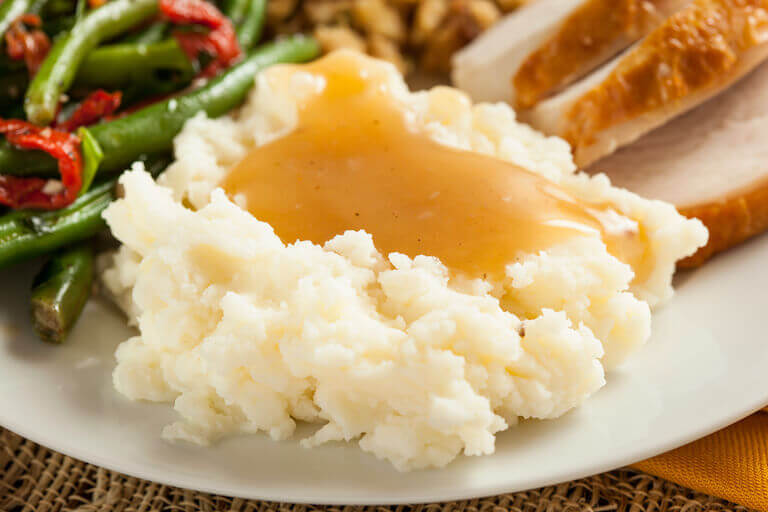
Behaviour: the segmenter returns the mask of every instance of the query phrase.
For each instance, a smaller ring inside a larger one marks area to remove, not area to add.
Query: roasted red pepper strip
[[[213,5],[203,0],[160,0],[159,6],[161,11],[168,19],[177,24],[191,24],[204,26],[211,30],[207,34],[190,32],[177,32],[173,34],[180,47],[191,60],[197,60],[200,52],[204,52],[210,55],[215,59],[199,75],[207,77],[214,76],[220,69],[227,68],[241,56],[242,52],[237,39],[235,30],[230,20],[225,16]]]
[[[46,34],[39,29],[42,23],[38,15],[30,14],[23,14],[13,22],[5,34],[6,48],[6,52],[11,59],[18,60],[24,59],[26,66],[31,77],[36,73],[47,54],[50,49],[50,41]],[[34,27],[31,31],[27,29],[27,26]]]
[[[121,102],[122,92],[117,92],[111,93],[98,89],[85,98],[78,107],[66,121],[56,124],[56,128],[63,131],[72,132],[82,126],[87,126],[95,123],[110,116],[118,109]]]
[[[57,160],[63,188],[59,190],[45,190],[51,186],[48,179],[8,176],[0,176],[0,203],[15,209],[30,208],[51,210],[65,207],[74,201],[82,185],[82,158],[80,152],[80,140],[76,135],[47,127],[41,127],[28,122],[14,119],[8,120],[0,119],[0,134],[4,134],[9,143],[21,149],[33,149],[45,151]]]

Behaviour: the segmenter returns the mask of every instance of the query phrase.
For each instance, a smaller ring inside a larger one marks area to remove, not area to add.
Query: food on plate
[[[564,137],[572,145],[576,164],[583,167],[627,144],[678,115],[687,111],[729,87],[768,57],[768,0],[694,0],[687,6],[671,16],[634,47],[591,75],[556,96],[539,103],[525,114],[525,119],[542,132]]]
[[[34,325],[44,340],[62,342],[83,306],[82,290],[89,295],[91,275],[87,248],[70,253],[68,248],[101,232],[106,227],[99,214],[114,197],[115,176],[137,160],[142,160],[155,175],[167,165],[173,139],[186,121],[201,111],[214,118],[239,106],[252,86],[255,73],[276,62],[297,62],[314,58],[320,50],[315,39],[294,35],[254,48],[262,33],[267,2],[259,0],[232,2],[221,11],[211,3],[200,0],[115,0],[108,2],[30,2],[26,0],[8,0],[0,5],[0,164],[0,268],[41,256],[52,257],[41,275],[47,276],[44,287],[34,289],[31,305]],[[62,269],[62,261],[79,263]]]
[[[454,57],[453,82],[477,100],[488,101],[506,101],[519,108],[529,108],[586,74],[632,44],[658,25],[668,16],[687,4],[690,0],[540,0],[521,9],[496,24],[481,37]]]
[[[345,50],[310,64],[275,66],[256,77],[256,87],[240,111],[217,119],[193,117],[175,140],[176,160],[155,183],[139,164],[120,178],[125,194],[103,213],[112,233],[124,245],[108,259],[101,279],[140,333],[118,347],[114,387],[129,398],[171,403],[182,418],[164,429],[163,437],[205,444],[226,435],[264,431],[274,439],[290,438],[298,420],[323,424],[303,445],[357,440],[360,447],[404,470],[445,465],[459,454],[478,455],[494,452],[494,435],[523,418],[554,418],[575,407],[604,384],[604,368],[618,364],[650,336],[650,308],[669,298],[675,262],[706,243],[707,233],[699,221],[685,219],[670,205],[612,187],[606,177],[576,173],[567,144],[519,124],[508,105],[472,104],[464,94],[447,86],[411,94],[394,66]]]
[[[768,229],[768,146],[765,142],[765,135],[768,131],[768,65],[763,64],[733,87],[684,115],[673,120],[592,166],[592,170],[608,174],[614,184],[634,191],[646,197],[661,199],[676,205],[684,215],[701,219],[708,228],[710,235],[709,243],[692,257],[680,262],[688,266],[699,265],[714,254]]]
[[[67,334],[78,318],[90,295],[93,279],[94,249],[86,243],[66,248],[52,256],[35,278],[31,297],[33,325],[40,338],[48,342],[57,343],[63,342]]]
[[[427,0],[413,1],[391,0],[269,0],[267,28],[279,34],[292,34],[298,30],[310,32],[317,38],[325,52],[343,48],[363,51],[392,63],[403,73],[448,73],[451,55],[500,19],[502,15],[533,0]]]

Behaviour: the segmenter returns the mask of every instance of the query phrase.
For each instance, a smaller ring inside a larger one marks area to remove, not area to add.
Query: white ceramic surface
[[[68,343],[59,347],[39,343],[28,326],[27,288],[35,269],[30,266],[0,272],[0,425],[68,455],[135,476],[183,487],[236,496],[294,502],[346,504],[387,504],[437,501],[492,495],[564,481],[615,468],[680,445],[727,425],[768,403],[768,308],[768,237],[764,237],[715,260],[702,269],[678,278],[678,295],[654,316],[654,337],[628,364],[608,376],[608,385],[579,409],[553,422],[527,422],[499,435],[495,455],[478,458],[462,457],[445,469],[402,474],[354,447],[337,444],[306,451],[294,441],[276,443],[261,435],[231,439],[209,448],[162,442],[160,428],[175,417],[168,405],[132,403],[113,392],[110,379],[115,346],[131,334],[118,313],[106,304],[91,302]]]

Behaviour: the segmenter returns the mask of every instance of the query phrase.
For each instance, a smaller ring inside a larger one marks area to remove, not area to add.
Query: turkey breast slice
[[[608,175],[614,185],[628,189],[645,197],[672,202],[684,215],[701,218],[711,234],[708,244],[691,257],[682,262],[682,266],[698,266],[713,255],[768,229],[768,145],[765,138],[768,133],[768,63],[765,63],[727,91],[659,128],[590,167],[589,172],[602,172]]]
[[[768,0],[695,0],[673,15],[632,48],[586,78],[520,116],[542,132],[563,137],[572,145],[577,165],[584,167],[703,102],[732,85],[768,57]]]
[[[515,11],[455,56],[453,79],[456,85],[470,93],[477,101],[508,101],[519,108],[527,108],[588,73],[645,35],[669,15],[686,5],[691,0],[541,0]]]

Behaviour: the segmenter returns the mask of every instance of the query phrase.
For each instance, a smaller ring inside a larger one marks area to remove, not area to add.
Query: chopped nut
[[[477,24],[484,30],[488,28],[500,19],[501,13],[498,7],[490,0],[470,0],[467,6],[468,11]]]
[[[352,48],[392,62],[402,71],[412,71],[412,61],[416,58],[425,69],[420,71],[443,73],[449,71],[451,55],[500,19],[503,14],[535,0],[269,0],[267,24],[272,34],[289,34],[299,32],[314,32],[325,52],[338,48]]]
[[[371,55],[388,61],[395,65],[401,73],[405,75],[408,71],[409,65],[399,50],[397,44],[393,41],[379,34],[372,34],[368,39],[368,50]]]
[[[495,0],[501,10],[504,12],[512,11],[528,3],[532,3],[532,0]]]
[[[273,23],[275,24],[286,20],[295,10],[300,0],[270,0],[267,4],[267,15],[269,23]]]
[[[309,22],[315,25],[327,25],[341,22],[351,11],[353,4],[353,0],[315,0],[303,3],[303,8]]]
[[[337,49],[345,48],[356,50],[361,52],[365,52],[366,48],[365,42],[361,36],[356,33],[351,29],[347,27],[334,27],[322,26],[316,28],[314,34],[320,44],[324,54]]]
[[[406,32],[404,22],[401,18],[397,9],[392,6],[387,4],[384,0],[356,0],[353,9],[353,15],[355,23],[361,27],[365,32],[379,34],[387,37],[393,40],[400,42],[405,40]]]
[[[416,10],[411,36],[412,43],[418,45],[423,44],[427,39],[438,27],[444,19],[448,11],[449,5],[447,0],[422,0]]]

